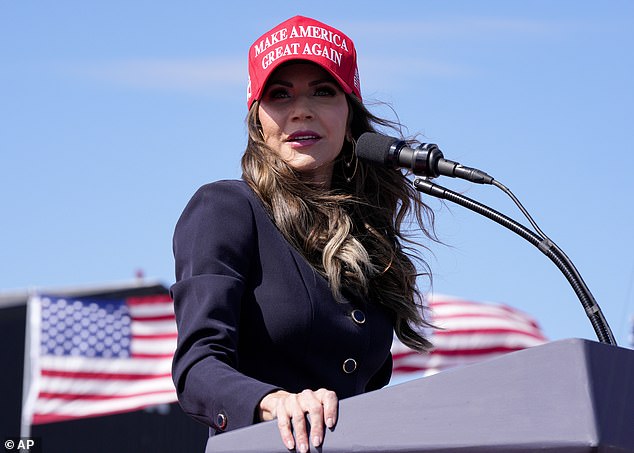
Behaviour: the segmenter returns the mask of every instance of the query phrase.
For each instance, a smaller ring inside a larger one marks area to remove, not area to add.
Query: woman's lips
[[[290,135],[286,140],[293,148],[299,148],[312,145],[318,142],[321,138],[321,136],[315,132],[311,131],[299,131]]]

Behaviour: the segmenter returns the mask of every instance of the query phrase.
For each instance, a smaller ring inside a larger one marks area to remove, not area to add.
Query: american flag
[[[32,297],[29,301],[28,340],[25,374],[25,393],[22,422],[24,426],[131,411],[154,405],[175,402],[176,396],[170,372],[177,337],[173,303],[169,296],[162,294],[113,300],[43,296]]]
[[[410,374],[427,375],[453,367],[466,365],[495,357],[506,353],[520,350],[548,342],[537,322],[529,315],[508,305],[470,301],[448,296],[434,296],[428,303],[430,310],[429,321],[438,328],[430,331],[429,339],[435,347],[429,354],[420,354],[411,350],[395,339],[392,346],[393,362],[393,376],[398,379]]]

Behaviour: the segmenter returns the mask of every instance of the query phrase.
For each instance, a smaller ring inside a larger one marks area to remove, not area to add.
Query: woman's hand
[[[290,451],[295,447],[299,453],[309,452],[309,439],[306,427],[306,413],[310,420],[310,439],[313,447],[319,447],[324,440],[324,425],[332,429],[336,424],[338,412],[338,398],[334,392],[324,389],[320,389],[316,391],[306,390],[296,394],[283,391],[278,391],[267,395],[260,401],[260,420],[265,421],[277,418],[279,431],[284,444]]]

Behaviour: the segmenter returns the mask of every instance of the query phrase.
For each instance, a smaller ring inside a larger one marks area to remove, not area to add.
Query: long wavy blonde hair
[[[402,172],[359,161],[354,177],[349,183],[344,176],[344,157],[354,152],[354,142],[346,141],[335,163],[330,191],[307,182],[264,143],[258,115],[259,102],[255,101],[247,115],[248,143],[242,159],[243,178],[261,199],[273,221],[284,236],[328,282],[335,299],[341,301],[346,295],[366,299],[384,306],[393,316],[395,333],[404,344],[420,352],[432,346],[421,332],[421,326],[427,326],[423,313],[422,297],[417,286],[417,277],[424,276],[431,280],[431,273],[428,266],[415,249],[417,244],[403,227],[406,220],[412,218],[427,238],[436,240],[433,228],[434,215]],[[349,132],[355,141],[363,132],[375,132],[378,126],[398,128],[396,124],[373,115],[355,96],[347,96],[349,108]],[[415,262],[422,268],[419,274]]]

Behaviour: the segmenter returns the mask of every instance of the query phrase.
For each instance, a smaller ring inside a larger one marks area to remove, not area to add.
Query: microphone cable
[[[543,253],[557,266],[567,279],[582,305],[589,319],[600,342],[612,345],[617,345],[615,338],[597,302],[580,274],[572,262],[559,246],[544,233],[511,190],[494,178],[491,183],[509,196],[531,224],[536,232],[532,231],[509,217],[479,202],[434,183],[430,182],[428,177],[419,177],[412,182],[415,189],[435,197],[445,199],[460,205],[490,219],[512,231],[531,243]]]

